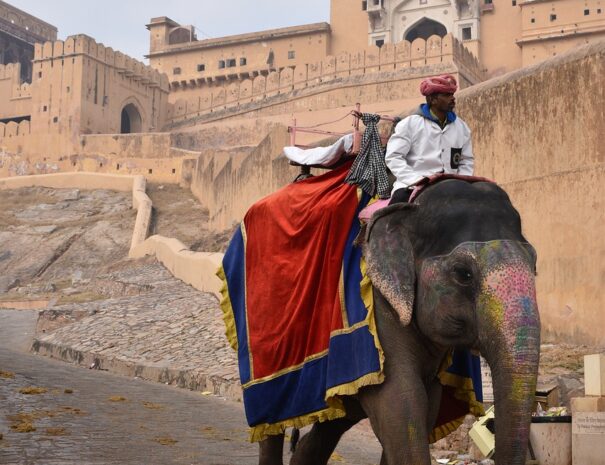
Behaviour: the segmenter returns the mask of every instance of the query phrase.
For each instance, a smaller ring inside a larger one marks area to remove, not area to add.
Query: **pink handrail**
[[[290,134],[290,145],[303,148],[307,148],[309,146],[296,144],[296,136],[297,132],[306,133],[340,136],[341,137],[347,134],[338,132],[315,129],[315,127],[334,123],[339,121],[350,115],[354,116],[352,125],[353,129],[353,145],[352,152],[357,153],[359,152],[361,140],[360,123],[361,107],[360,103],[357,103],[354,110],[344,117],[337,120],[325,123],[312,127],[303,127],[297,126],[297,122],[296,118],[292,118],[292,125],[287,127]],[[380,115],[380,119],[393,122],[397,121],[397,118],[386,115]]]

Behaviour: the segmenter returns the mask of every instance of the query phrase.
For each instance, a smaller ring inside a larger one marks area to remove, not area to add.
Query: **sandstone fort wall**
[[[459,111],[473,130],[474,148],[477,160],[476,173],[496,180],[508,192],[522,216],[525,236],[536,246],[538,254],[538,294],[543,326],[547,334],[558,339],[603,345],[605,327],[603,315],[605,300],[602,289],[605,272],[605,147],[602,139],[605,132],[605,88],[602,83],[605,70],[605,41],[589,46],[583,47],[538,65],[491,80],[461,92],[458,97]]]
[[[173,104],[168,111],[168,126],[194,117],[227,109],[235,109],[255,103],[264,103],[268,99],[281,95],[284,100],[297,100],[300,93],[308,89],[315,89],[336,80],[343,86],[347,87],[347,80],[353,85],[360,85],[363,76],[390,73],[397,75],[396,71],[445,64],[451,68],[454,62],[463,87],[479,82],[484,79],[484,74],[476,58],[453,35],[449,34],[442,38],[435,35],[426,40],[419,38],[412,42],[402,41],[396,44],[385,44],[381,48],[373,47],[354,53],[344,52],[334,56],[328,56],[317,62],[289,67],[250,79],[237,79],[216,81],[209,84],[205,81],[199,80],[176,81],[172,83],[170,99]],[[372,96],[360,91],[359,96],[373,102]],[[335,100],[331,106],[340,106],[342,102]]]

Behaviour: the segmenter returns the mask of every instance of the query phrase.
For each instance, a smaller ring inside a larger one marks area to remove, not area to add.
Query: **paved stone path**
[[[97,293],[115,295],[112,299],[58,306],[44,313],[50,318],[76,311],[89,315],[48,334],[39,335],[35,347],[40,353],[89,366],[94,363],[96,367],[132,376],[136,376],[226,396],[236,400],[241,397],[235,352],[229,347],[225,334],[222,312],[215,297],[198,291],[176,279],[159,263],[139,265],[99,277],[86,285]]]
[[[0,463],[15,465],[118,465],[130,464],[153,465],[191,464],[204,465],[251,465],[257,463],[257,445],[248,443],[242,405],[218,397],[96,370],[90,370],[46,358],[9,350],[6,345],[24,337],[8,336],[20,333],[32,323],[32,312],[0,310],[0,370],[8,374],[0,379]],[[365,465],[377,464],[381,449],[374,440],[358,432],[349,432],[345,437],[331,463],[335,465],[342,463]],[[46,391],[39,394],[25,394],[18,391],[31,387],[42,388]],[[12,428],[26,429],[36,428],[29,432],[18,432]]]

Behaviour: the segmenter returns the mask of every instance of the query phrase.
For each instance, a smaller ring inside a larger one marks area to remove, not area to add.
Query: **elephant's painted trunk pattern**
[[[491,369],[494,386],[496,443],[495,461],[497,465],[521,465],[525,463],[538,369],[540,342],[540,323],[536,300],[533,260],[524,244],[511,241],[493,241],[485,245],[479,252],[478,258],[482,268],[482,287],[478,302],[479,334],[479,346]]]

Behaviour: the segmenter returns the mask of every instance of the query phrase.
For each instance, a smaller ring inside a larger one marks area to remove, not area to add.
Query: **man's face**
[[[431,109],[437,110],[443,112],[453,111],[455,107],[455,98],[453,93],[436,93],[431,96],[432,98],[430,106],[431,106]]]

